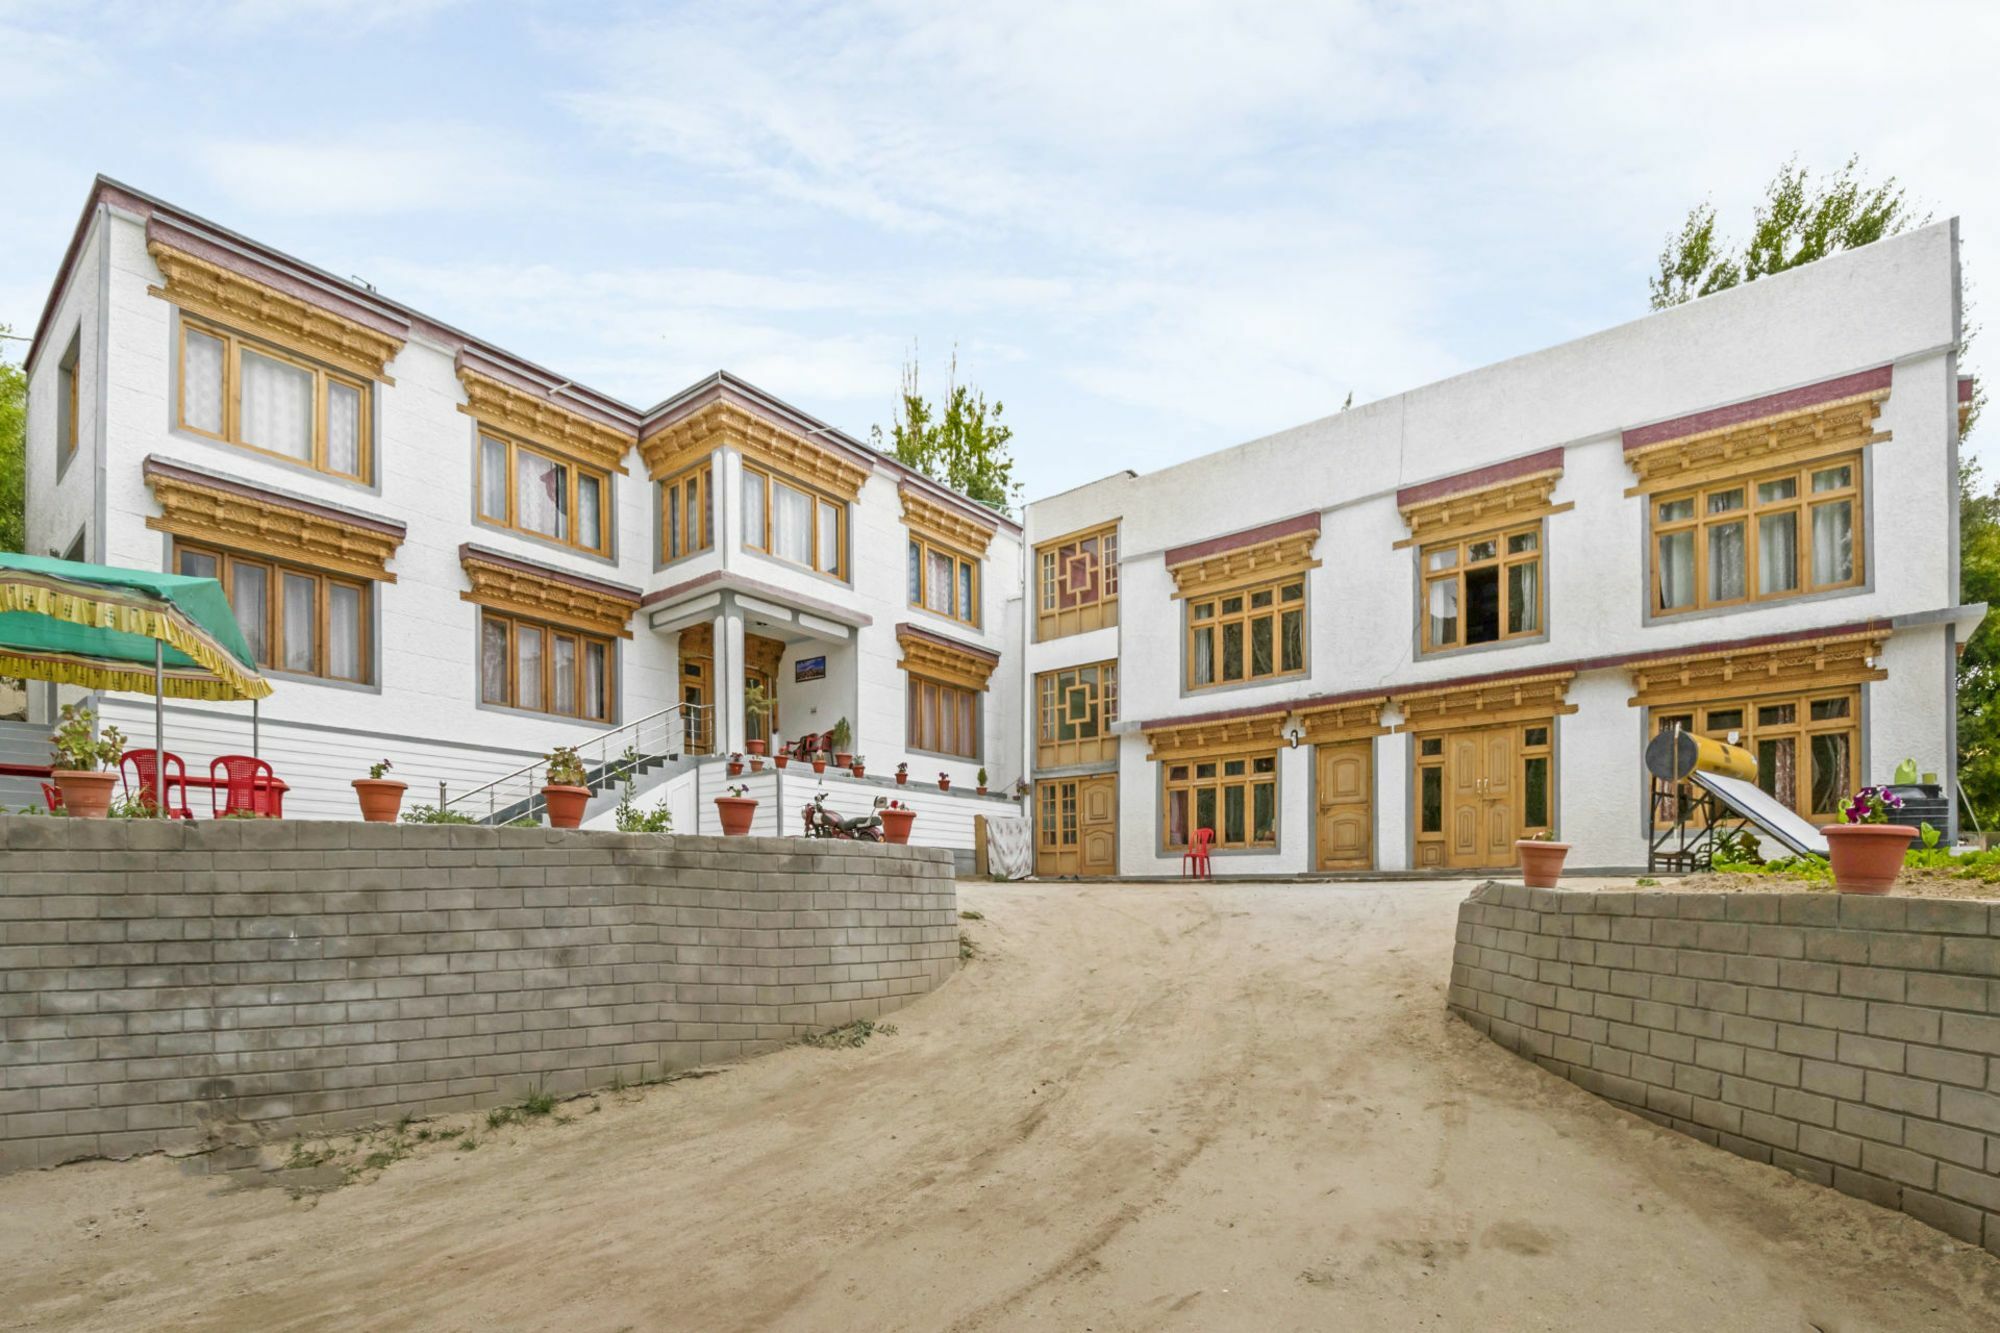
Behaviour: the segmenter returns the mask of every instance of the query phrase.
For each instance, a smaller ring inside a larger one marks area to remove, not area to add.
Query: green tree
[[[989,403],[984,393],[957,382],[954,351],[941,412],[920,392],[918,366],[914,356],[904,367],[896,417],[887,433],[878,425],[870,429],[874,446],[972,499],[1005,513],[1018,497],[1021,488],[1013,477],[1014,463],[1007,446],[1014,432],[1001,421],[1004,406],[997,399]]]
[[[1989,828],[2000,814],[2000,641],[1990,617],[1966,644],[1957,662],[1959,782],[1980,825]],[[1982,485],[1978,464],[1969,460],[1960,462],[1961,601],[2000,606],[2000,488],[1989,490]]]
[[[0,550],[18,552],[25,549],[25,461],[26,377],[21,366],[8,359],[7,352],[15,342],[7,325],[0,325]]]

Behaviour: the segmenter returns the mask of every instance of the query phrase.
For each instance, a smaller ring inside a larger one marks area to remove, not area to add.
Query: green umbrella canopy
[[[259,699],[272,691],[261,674],[217,580],[0,552],[0,673],[114,691],[154,694],[156,650],[164,665],[163,693],[170,697],[214,700]]]

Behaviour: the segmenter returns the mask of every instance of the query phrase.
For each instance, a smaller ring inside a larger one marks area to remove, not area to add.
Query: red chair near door
[[[50,782],[41,782],[40,786],[47,810],[52,813],[64,810],[64,804],[61,792],[57,786]]]
[[[156,762],[156,752],[151,749],[126,750],[120,762],[121,779],[127,796],[135,796],[149,807],[163,808],[169,818],[192,819],[193,815],[187,804],[188,787],[184,763],[180,756],[168,751]],[[159,778],[162,768],[165,778],[163,795]]]
[[[1211,878],[1210,859],[1210,849],[1215,836],[1213,829],[1204,827],[1195,829],[1189,850],[1184,853],[1182,863],[1182,875],[1187,877],[1191,866],[1194,878],[1202,879]]]
[[[268,762],[248,755],[225,755],[212,760],[210,767],[211,803],[215,817],[240,814],[275,816],[280,812],[273,804],[278,799],[275,775]]]

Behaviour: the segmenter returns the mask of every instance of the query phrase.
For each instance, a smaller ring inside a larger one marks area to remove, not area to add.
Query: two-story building
[[[94,185],[29,350],[28,526],[30,551],[219,578],[258,661],[277,685],[253,727],[249,705],[170,704],[168,747],[201,772],[214,754],[258,750],[288,785],[287,815],[355,818],[350,780],[386,756],[418,802],[452,798],[568,745],[666,715],[686,722],[672,749],[722,755],[755,740],[846,732],[878,775],[909,762],[933,817],[919,819],[917,840],[967,846],[981,769],[1003,790],[1021,776],[1019,525],[725,372],[641,410],[404,305],[102,177]],[[152,701],[110,694],[99,701],[104,721],[150,739]],[[781,825],[789,831],[805,791],[794,787]],[[772,703],[768,714],[744,707],[753,685]]]
[[[1197,829],[1213,829],[1217,873],[1257,874],[1511,866],[1516,838],[1548,831],[1575,845],[1573,866],[1642,867],[1656,816],[1642,753],[1650,735],[1676,724],[1749,747],[1766,790],[1807,819],[1831,823],[1848,792],[1911,759],[1955,790],[1955,657],[1985,610],[1961,605],[1957,546],[1960,304],[1956,221],[1899,236],[1611,329],[1148,474],[1121,473],[1028,506],[1027,707],[1039,870],[1045,874],[1174,874]]]

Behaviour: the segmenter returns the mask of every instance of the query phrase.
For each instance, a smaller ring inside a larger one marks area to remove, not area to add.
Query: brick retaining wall
[[[1639,1115],[1733,1152],[1889,1207],[2000,1254],[2000,909],[1980,901],[1800,894],[1590,893],[1488,883],[1473,892],[1460,908],[1448,1004],[1467,1022],[1519,1054]]]
[[[162,1149],[183,1150],[510,1102],[539,1086],[560,1094],[739,1055],[899,1007],[941,983],[957,966],[956,894],[949,851],[876,845],[505,829],[243,820],[161,823],[0,817],[0,1169]]]

